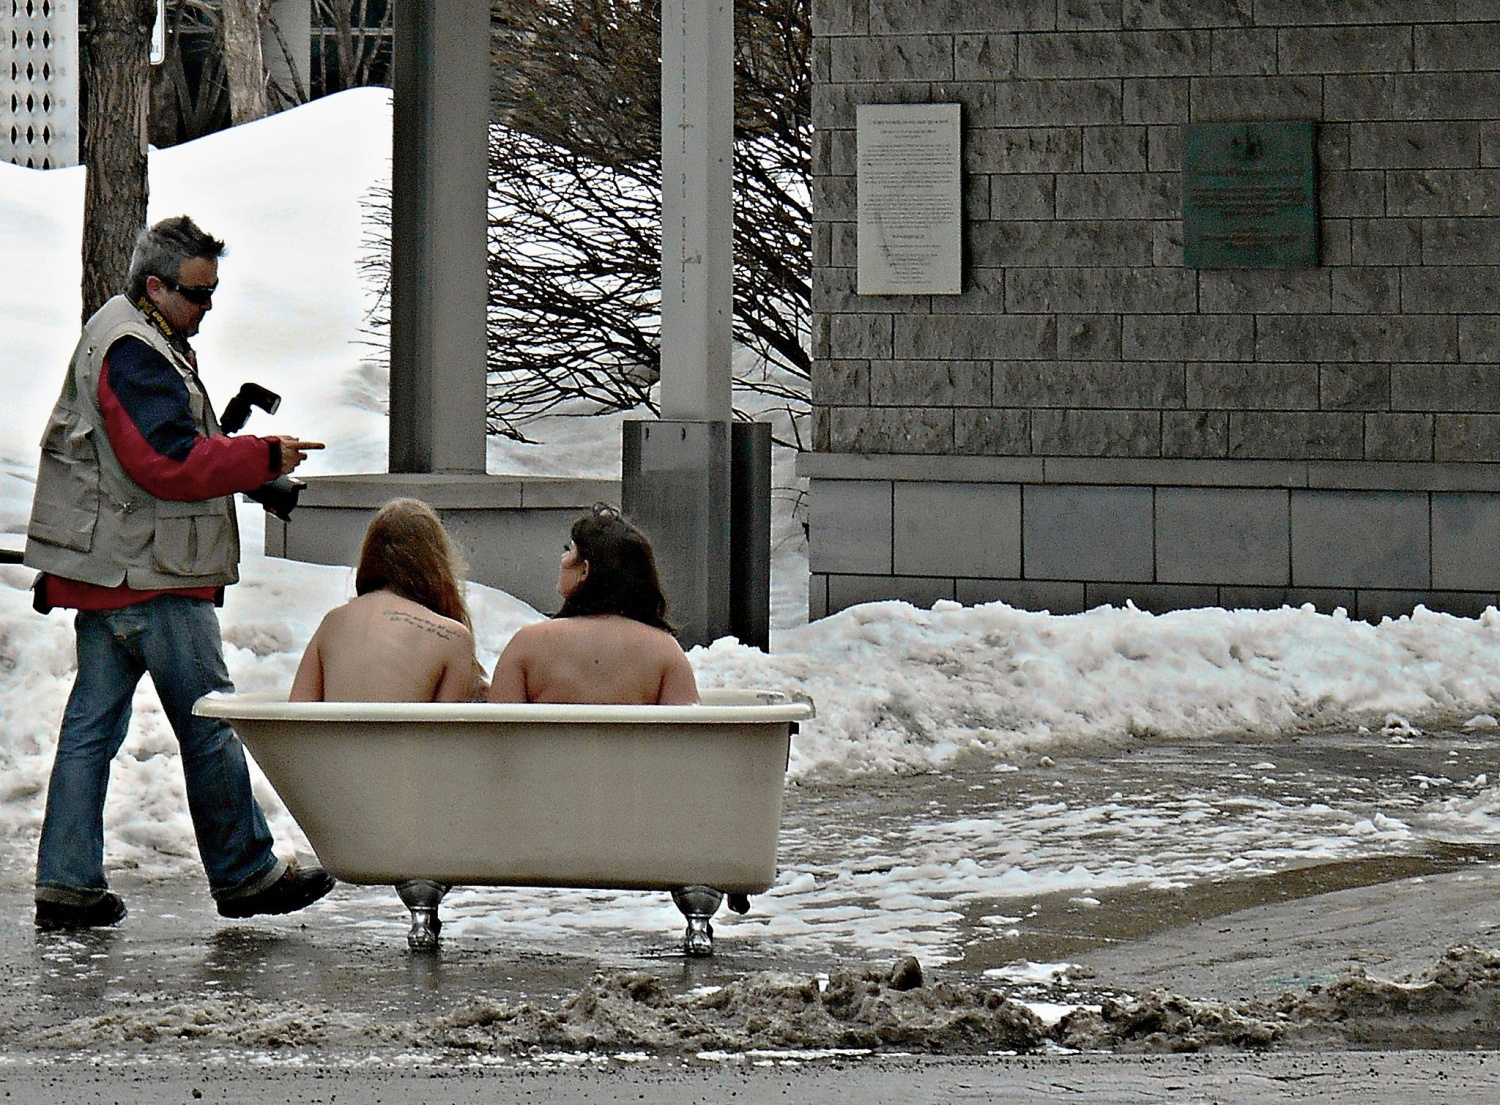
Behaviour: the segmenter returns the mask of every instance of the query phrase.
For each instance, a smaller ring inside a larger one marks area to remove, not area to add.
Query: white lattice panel
[[[0,0],[0,159],[35,168],[55,168],[79,163],[78,0]]]

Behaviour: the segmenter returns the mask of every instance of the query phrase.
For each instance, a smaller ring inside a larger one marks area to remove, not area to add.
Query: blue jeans
[[[75,905],[88,905],[107,888],[103,865],[103,812],[111,762],[128,734],[133,694],[143,674],[149,672],[179,744],[189,805],[200,854],[215,898],[251,893],[279,874],[283,866],[272,853],[272,836],[252,791],[245,755],[238,737],[225,721],[192,716],[192,704],[206,692],[234,690],[225,666],[217,616],[211,601],[167,594],[122,609],[78,612],[75,623],[78,674],[63,717],[49,788],[37,862],[37,898]]]

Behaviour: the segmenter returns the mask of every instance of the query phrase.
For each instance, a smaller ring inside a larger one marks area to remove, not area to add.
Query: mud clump
[[[1191,1052],[1209,1048],[1266,1049],[1285,1035],[1285,1027],[1273,1011],[1210,1001],[1197,1001],[1157,990],[1141,999],[1126,1001],[1106,997],[1098,1012],[1084,1008],[1065,1015],[1054,1032],[1057,1043],[1073,1049],[1160,1052]]]

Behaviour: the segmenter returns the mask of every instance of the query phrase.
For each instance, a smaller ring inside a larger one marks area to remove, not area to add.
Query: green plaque
[[[1318,265],[1318,239],[1313,124],[1307,121],[1190,124],[1184,127],[1184,165],[1182,183],[1185,264],[1196,269],[1297,268]]]

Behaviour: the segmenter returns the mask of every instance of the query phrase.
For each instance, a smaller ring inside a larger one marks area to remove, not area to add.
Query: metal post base
[[[407,939],[409,948],[415,952],[435,951],[438,947],[442,923],[439,914],[439,904],[450,888],[450,885],[427,879],[413,879],[397,884],[395,888],[403,903],[409,908],[412,920]]]
[[[671,892],[673,901],[687,919],[683,948],[685,954],[691,957],[705,957],[713,955],[713,930],[710,921],[724,899],[724,893],[712,887],[699,885],[675,889]]]

